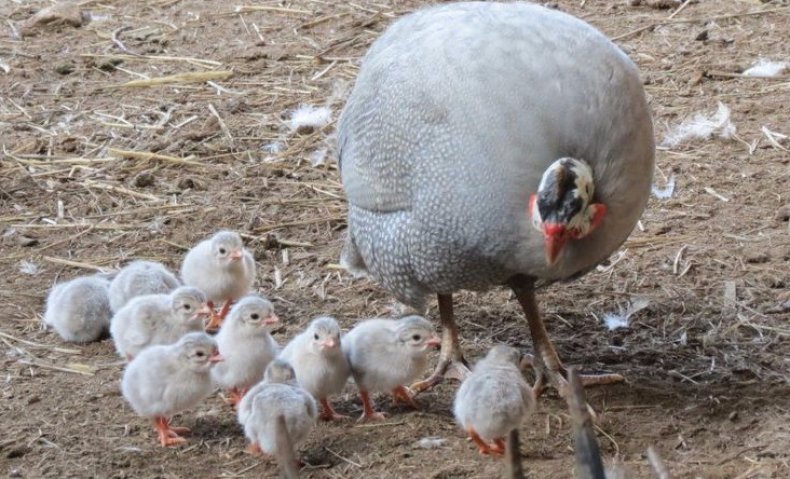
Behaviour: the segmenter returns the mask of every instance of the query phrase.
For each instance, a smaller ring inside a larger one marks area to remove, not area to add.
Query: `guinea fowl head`
[[[338,324],[334,318],[329,316],[323,316],[317,318],[312,321],[309,327],[309,331],[312,350],[317,353],[328,354],[339,353],[341,344],[341,332]]]
[[[286,361],[282,359],[274,359],[267,367],[264,374],[263,382],[267,384],[293,384],[295,381],[295,372],[291,365]]]
[[[206,297],[201,291],[193,287],[184,286],[178,288],[171,293],[171,307],[173,311],[180,320],[184,322],[190,322],[209,315],[211,310],[206,303]]]
[[[251,334],[255,334],[262,331],[268,331],[268,327],[279,322],[279,317],[275,314],[273,304],[268,300],[259,296],[253,295],[245,297],[238,301],[231,311],[228,321],[229,327],[233,328],[239,333],[244,335]]]
[[[400,319],[396,331],[398,341],[402,344],[410,356],[424,356],[428,350],[438,347],[441,343],[440,337],[438,337],[432,324],[422,317],[414,315],[405,317]]]
[[[228,267],[239,264],[243,256],[243,243],[239,234],[231,231],[220,231],[213,236],[211,242],[212,251],[219,264]]]
[[[593,203],[594,185],[592,170],[588,164],[581,160],[566,157],[557,160],[551,164],[543,174],[536,194],[531,195],[529,203],[529,213],[533,226],[544,234],[546,263],[551,266],[555,263],[568,240],[584,238],[599,226],[606,212],[606,206],[601,203]]]
[[[181,361],[185,363],[187,368],[197,372],[207,372],[214,364],[224,360],[220,354],[215,340],[210,336],[201,332],[195,332],[184,335],[176,345]]]

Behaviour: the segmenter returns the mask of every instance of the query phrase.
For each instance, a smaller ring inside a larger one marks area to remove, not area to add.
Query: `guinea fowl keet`
[[[350,271],[371,276],[400,301],[422,311],[429,295],[437,294],[443,333],[440,361],[431,377],[413,386],[418,392],[438,383],[446,373],[464,378],[468,373],[460,348],[452,307],[452,293],[461,290],[484,290],[501,284],[511,287],[526,314],[534,345],[537,393],[548,383],[566,392],[565,372],[539,314],[535,293],[536,286],[578,277],[609,256],[631,233],[649,198],[655,151],[651,118],[637,68],[620,49],[590,25],[564,13],[525,3],[470,2],[434,6],[399,19],[375,42],[364,58],[356,83],[339,120],[338,141],[341,176],[348,201],[348,233],[341,260]],[[620,375],[584,376],[586,384],[619,381]]]
[[[182,284],[162,263],[151,261],[138,260],[130,263],[119,271],[110,284],[109,294],[112,310],[116,312],[132,299],[139,296],[153,294],[167,294]]]
[[[48,295],[43,321],[57,332],[63,340],[71,342],[82,343],[98,340],[107,333],[112,315],[108,295],[109,282],[105,279],[97,276],[86,276],[77,278],[55,285]]]
[[[254,258],[244,246],[240,235],[232,231],[219,231],[210,238],[202,241],[188,251],[182,264],[181,275],[184,284],[198,288],[207,295],[209,307],[213,310],[215,302],[224,302],[218,314],[212,314],[205,329],[214,330],[219,327],[227,314],[233,301],[248,293],[252,287],[255,279],[256,269]]]

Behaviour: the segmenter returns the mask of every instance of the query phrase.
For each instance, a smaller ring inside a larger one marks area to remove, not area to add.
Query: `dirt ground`
[[[384,0],[349,3],[315,0],[211,3],[199,0],[82,0],[72,24],[25,24],[50,1],[6,0],[0,3],[0,236],[0,362],[0,473],[12,477],[174,478],[179,477],[277,477],[274,463],[244,453],[244,439],[232,412],[217,395],[175,421],[193,429],[190,445],[176,450],[159,448],[148,422],[134,416],[119,394],[120,365],[109,340],[82,346],[65,344],[39,323],[47,290],[55,281],[118,267],[131,258],[153,258],[177,269],[186,247],[221,227],[242,231],[258,262],[258,290],[272,298],[285,325],[275,335],[283,343],[318,313],[335,315],[347,329],[357,318],[393,314],[394,301],[373,283],[348,277],[336,267],[345,227],[343,194],[335,164],[311,165],[332,152],[334,124],[367,47],[393,19],[418,7],[423,2]],[[790,478],[790,226],[790,141],[770,132],[790,135],[790,71],[777,78],[748,78],[739,74],[760,58],[790,62],[790,7],[785,1],[692,1],[675,15],[679,2],[557,1],[555,7],[583,18],[614,39],[641,67],[659,142],[675,124],[699,112],[715,112],[719,101],[731,109],[736,137],[690,141],[658,151],[656,183],[663,187],[674,176],[675,190],[669,199],[652,198],[637,230],[612,260],[578,281],[550,286],[539,296],[552,338],[566,363],[626,374],[628,384],[587,390],[590,402],[600,415],[597,431],[606,462],[633,478],[652,477],[645,450],[653,444],[675,478]],[[498,461],[479,456],[452,422],[451,403],[456,384],[449,383],[419,397],[421,412],[392,408],[387,397],[378,401],[392,416],[383,424],[359,425],[353,422],[319,425],[301,449],[305,478],[490,478],[501,473]],[[497,290],[484,294],[458,293],[456,310],[468,356],[475,359],[497,341],[532,349],[524,317],[508,293]],[[524,464],[531,478],[571,478],[573,457],[569,420],[563,400],[548,394],[521,430]],[[332,108],[332,123],[314,132],[290,132],[287,121],[291,111],[302,103]],[[639,297],[650,302],[630,318],[630,327],[609,331],[600,319]],[[215,75],[158,86],[120,86],[127,82],[190,72]],[[357,416],[361,406],[351,385],[338,403],[339,411]],[[428,435],[447,440],[440,449],[423,449],[414,444]]]

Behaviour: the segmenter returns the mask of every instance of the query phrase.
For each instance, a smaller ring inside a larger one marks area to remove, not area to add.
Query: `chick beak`
[[[561,252],[567,241],[568,237],[566,233],[566,229],[564,225],[552,224],[545,224],[543,228],[544,233],[545,253],[545,257],[547,265],[551,266],[555,264]]]
[[[272,313],[272,314],[263,320],[262,324],[266,325],[270,325],[275,324],[279,322],[279,318],[276,314]]]
[[[229,257],[231,261],[237,261],[241,259],[242,257],[242,251],[240,250],[235,250],[230,253]]]
[[[224,361],[224,359],[220,354],[218,350],[217,350],[213,352],[213,353],[208,359],[209,363],[216,363]]]
[[[425,343],[427,348],[432,348],[436,349],[440,348],[441,344],[441,340],[439,336],[435,335],[430,338]]]
[[[213,309],[206,304],[205,304],[195,313],[197,317],[198,316],[209,316],[213,313]]]
[[[319,343],[319,344],[322,350],[324,349],[333,348],[335,347],[336,343],[334,339],[335,338],[330,338],[323,341]]]

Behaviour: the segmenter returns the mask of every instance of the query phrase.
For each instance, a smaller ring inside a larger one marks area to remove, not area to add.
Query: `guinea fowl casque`
[[[627,239],[643,211],[650,192],[655,152],[652,122],[637,68],[617,46],[588,24],[566,14],[531,4],[474,2],[433,6],[397,20],[373,45],[364,58],[356,83],[339,121],[338,140],[341,176],[348,201],[348,234],[340,261],[353,273],[369,275],[402,302],[424,312],[427,298],[437,293],[443,338],[440,359],[434,374],[413,386],[418,392],[437,384],[446,375],[468,375],[453,317],[452,293],[461,290],[485,290],[501,284],[511,288],[526,314],[534,346],[537,394],[550,384],[564,394],[567,387],[564,368],[548,335],[536,304],[536,287],[581,276],[605,259]],[[623,380],[618,374],[583,375],[584,384],[602,384]]]

